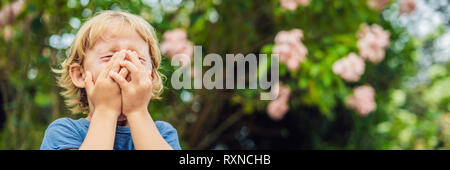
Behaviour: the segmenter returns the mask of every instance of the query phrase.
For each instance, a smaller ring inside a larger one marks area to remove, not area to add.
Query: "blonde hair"
[[[68,56],[61,64],[61,68],[52,70],[59,75],[57,77],[58,85],[64,89],[60,94],[64,97],[66,106],[67,105],[72,113],[83,113],[85,114],[89,112],[89,108],[87,96],[85,89],[76,87],[73,83],[69,73],[70,65],[77,63],[82,67],[86,55],[86,51],[92,48],[99,39],[99,38],[103,38],[102,33],[104,33],[112,23],[119,23],[121,29],[125,26],[135,30],[149,46],[149,50],[152,63],[152,69],[153,83],[152,98],[158,98],[162,92],[163,86],[161,77],[163,76],[158,70],[161,60],[161,56],[155,32],[153,27],[141,17],[126,12],[118,11],[105,11],[100,12],[90,19],[86,21],[77,33],[73,42],[69,50]]]

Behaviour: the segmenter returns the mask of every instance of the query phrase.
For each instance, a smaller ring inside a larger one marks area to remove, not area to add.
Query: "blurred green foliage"
[[[162,100],[152,100],[149,109],[155,120],[163,119],[172,123],[179,133],[183,149],[214,149],[225,144],[225,148],[242,149],[300,148],[317,149],[450,149],[450,109],[449,98],[450,80],[449,65],[434,65],[428,70],[430,81],[410,88],[407,80],[417,74],[419,57],[417,50],[438,37],[432,37],[424,42],[408,34],[404,28],[395,26],[383,18],[381,13],[368,8],[366,0],[312,0],[308,6],[301,6],[294,12],[282,10],[279,0],[253,0],[249,1],[231,0],[206,0],[162,1],[140,0],[123,1],[111,0],[82,1],[68,0],[28,0],[24,10],[13,24],[8,26],[13,31],[10,40],[6,40],[4,34],[0,34],[0,82],[1,106],[6,118],[0,133],[0,149],[39,149],[47,124],[60,117],[80,118],[84,115],[71,115],[65,107],[53,73],[49,68],[56,67],[65,57],[67,46],[52,46],[51,39],[62,41],[65,37],[70,39],[82,23],[98,11],[119,9],[140,15],[155,27],[160,39],[165,30],[180,28],[187,30],[189,39],[195,44],[203,46],[203,54],[217,53],[223,56],[228,53],[272,53],[274,36],[280,31],[301,28],[305,36],[303,42],[309,51],[306,60],[298,71],[289,71],[284,64],[280,66],[280,79],[292,89],[289,105],[289,111],[285,119],[279,122],[270,121],[265,115],[268,102],[259,100],[260,90],[172,90],[169,81],[165,81],[165,90]],[[378,64],[366,63],[366,70],[360,81],[349,84],[333,73],[331,69],[334,62],[352,52],[358,52],[356,33],[362,23],[377,24],[390,32],[391,46],[387,49],[385,60]],[[377,109],[366,117],[360,117],[352,110],[345,107],[344,100],[351,93],[354,86],[369,84],[376,89]],[[164,57],[161,70],[169,79],[174,69],[168,58]],[[0,7],[4,6],[10,2],[1,0]]]

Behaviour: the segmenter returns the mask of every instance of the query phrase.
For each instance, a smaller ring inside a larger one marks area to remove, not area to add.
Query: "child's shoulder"
[[[162,136],[171,147],[176,150],[181,150],[181,147],[179,143],[178,135],[177,131],[170,123],[163,121],[155,121],[155,124],[159,131]]]
[[[55,130],[59,131],[63,130],[64,131],[74,131],[78,132],[80,128],[82,128],[84,127],[82,119],[75,120],[70,118],[65,117],[63,118],[59,118],[55,120],[48,126],[47,131],[51,130]]]
[[[158,120],[159,121],[155,121],[155,124],[160,131],[163,130],[167,130],[174,129],[174,128],[169,122]]]
[[[76,120],[69,118],[65,117],[63,118],[59,118],[53,121],[49,126],[49,127],[56,126],[71,126],[75,125],[77,120]]]
[[[48,127],[45,132],[43,141],[40,149],[45,150],[52,150],[56,149],[57,150],[62,149],[73,148],[77,148],[80,146],[84,136],[80,133],[82,124],[76,121],[80,120],[74,120],[70,118],[60,118],[53,121]]]
[[[50,125],[55,124],[64,124],[69,123],[74,121],[76,121],[72,119],[67,117],[61,117],[63,118],[59,118],[53,121]]]
[[[174,134],[177,135],[177,130],[169,123],[165,121],[155,121],[155,124],[157,128],[163,137],[174,135]]]

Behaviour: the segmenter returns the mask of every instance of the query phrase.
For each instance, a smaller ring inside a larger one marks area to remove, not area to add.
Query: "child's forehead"
[[[118,44],[125,43],[142,46],[148,46],[147,42],[144,39],[136,30],[130,27],[119,27],[112,25],[107,27],[102,31],[98,32],[98,36],[97,34],[95,39],[94,46],[94,47],[100,44],[104,45],[113,44]]]
[[[141,38],[136,29],[131,27],[132,26],[126,25],[113,24],[111,25],[105,26],[103,30],[99,30],[98,34],[100,34],[99,36],[103,39],[112,39],[120,37],[130,37],[134,38],[138,37]]]

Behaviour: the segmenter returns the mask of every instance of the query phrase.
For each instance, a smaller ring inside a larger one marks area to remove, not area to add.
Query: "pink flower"
[[[350,53],[348,56],[343,58],[339,60],[334,63],[332,69],[335,74],[339,75],[345,80],[350,82],[354,82],[359,80],[360,76],[364,73],[365,67],[365,63],[363,59],[362,59],[354,53]]]
[[[279,89],[279,93],[277,98],[274,100],[273,100],[268,104],[267,109],[268,116],[273,120],[278,121],[282,119],[284,117],[288,110],[288,103],[290,92],[290,88],[287,86],[280,85],[280,82],[273,87],[274,88]]]
[[[364,86],[359,86],[354,88],[352,97],[347,98],[346,102],[349,107],[355,109],[360,116],[366,116],[370,113],[376,109],[375,96],[375,91],[371,86],[367,85],[362,85]]]
[[[384,59],[385,55],[385,51],[388,46],[389,46],[390,42],[389,38],[390,34],[389,32],[384,30],[379,26],[375,24],[371,26],[366,25],[368,24],[363,24],[361,28],[358,32],[357,34],[359,38],[357,44],[359,51],[361,57],[374,63],[378,63],[382,61]]]
[[[183,54],[182,58],[191,60],[193,55],[193,45],[187,38],[187,34],[184,30],[180,29],[174,29],[176,30],[171,30],[164,33],[163,37],[163,41],[161,44],[161,50],[163,54],[167,55],[171,58],[178,54]]]
[[[302,62],[306,59],[305,57],[308,52],[308,51],[301,41],[303,38],[303,32],[299,29],[294,29],[290,31],[281,31],[276,35],[275,40],[275,45],[273,49],[273,53],[278,54],[280,58],[280,62],[286,64],[289,70],[294,71],[292,70],[297,70],[299,67],[301,62]]]
[[[399,5],[400,3],[400,14],[408,14],[412,13],[415,9],[416,8],[416,4],[415,0],[400,0]]]
[[[299,5],[304,6],[308,5],[310,1],[311,0],[280,0],[281,5],[283,9],[289,10],[291,11],[295,11]]]
[[[310,0],[296,0],[297,4],[304,6],[308,5],[310,2]]]
[[[387,6],[390,2],[390,0],[369,0],[368,3],[369,7],[370,7],[378,11],[380,11],[387,7]]]
[[[14,22],[16,18],[19,14],[23,8],[25,2],[22,0],[17,0],[17,1],[10,3],[0,10],[0,27],[2,27],[6,25],[8,25]]]

